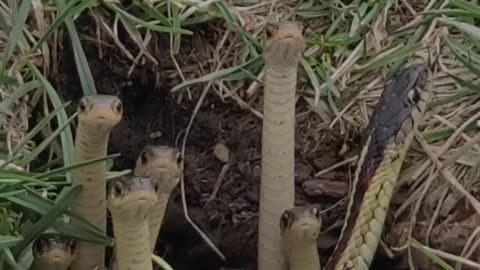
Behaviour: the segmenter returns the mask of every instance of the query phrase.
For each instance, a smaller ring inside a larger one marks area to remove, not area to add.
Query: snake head
[[[79,122],[86,124],[92,124],[101,127],[111,128],[120,122],[122,118],[123,110],[123,103],[118,97],[109,95],[89,95],[81,98],[77,107],[78,115]]]
[[[124,218],[127,220],[131,220],[137,218],[143,219],[146,218],[147,214],[157,201],[158,183],[150,178],[139,177],[135,176],[125,176],[113,179],[107,182],[107,206],[111,213],[119,218]]]
[[[305,49],[305,41],[302,32],[302,28],[300,24],[296,22],[281,22],[277,23],[271,23],[267,25],[267,38],[264,46],[263,53],[265,64],[270,65],[277,66],[296,67]]]
[[[322,221],[321,220],[319,209],[315,207],[311,206],[298,206],[285,210],[281,216],[280,221],[280,229],[281,233],[285,240],[290,242],[293,246],[296,243],[303,243],[307,242],[310,243],[315,242],[318,237],[320,233],[321,225]]]
[[[159,192],[164,193],[170,193],[177,185],[183,172],[183,158],[181,152],[176,147],[153,145],[155,146],[148,146],[144,148],[137,159],[134,174],[140,176],[149,177],[157,181],[159,185]]]
[[[76,241],[75,239],[65,235],[53,233],[46,233],[41,235],[34,241],[32,251],[33,255],[35,259],[39,264],[52,267],[52,269],[66,269],[76,257]]]

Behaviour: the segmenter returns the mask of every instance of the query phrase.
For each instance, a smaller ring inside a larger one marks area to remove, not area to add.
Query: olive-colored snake
[[[318,208],[307,206],[298,206],[296,207],[285,210],[280,220],[280,226],[281,234],[284,239],[290,270],[320,270],[320,262],[317,247],[317,240],[321,227],[321,220]]]
[[[387,85],[380,98],[375,108],[366,131],[366,139],[358,160],[357,167],[352,184],[353,188],[348,205],[347,213],[340,237],[332,255],[326,265],[325,270],[355,269],[364,270],[369,268],[379,243],[390,202],[400,170],[419,123],[422,119],[432,95],[427,86],[428,70],[423,64],[415,64],[398,72]],[[311,264],[318,262],[318,254],[310,255]],[[301,268],[292,269],[297,270]]]
[[[29,270],[67,270],[73,261],[76,255],[76,241],[72,238],[64,235],[53,233],[46,233],[39,236],[33,243],[32,249],[33,257],[33,262]]]
[[[181,153],[177,148],[166,146],[148,146],[142,151],[137,160],[134,175],[151,178],[158,184],[157,203],[151,210],[149,214],[150,245],[152,253],[153,252],[168,202],[171,192],[177,185],[183,172],[182,158]]]
[[[153,268],[151,257],[148,217],[151,210],[157,202],[158,185],[154,179],[134,176],[126,176],[111,180],[107,184],[107,206],[112,217],[114,233],[116,241],[115,247],[116,253],[116,258],[119,270],[152,270]]]
[[[180,177],[183,172],[182,157],[180,152],[177,148],[168,146],[161,146],[153,145],[144,148],[137,159],[135,168],[134,175],[142,177],[147,177],[152,179],[158,185],[157,200],[156,204],[152,207],[148,215],[148,219],[150,243],[150,249],[152,253],[154,251],[155,245],[162,223],[170,195],[172,191],[180,181]],[[112,263],[111,270],[118,270],[118,263],[115,258]]]
[[[278,221],[284,210],[294,206],[294,186],[295,112],[296,90],[298,64],[300,60],[305,46],[303,37],[299,25],[294,22],[283,22],[275,25],[271,36],[266,40],[263,52],[265,65],[264,107],[263,116],[262,141],[261,178],[259,210],[258,241],[258,270],[279,270],[286,269],[287,264],[283,255],[283,244],[278,225]]]
[[[93,95],[83,97],[80,101],[78,107],[78,123],[75,140],[74,159],[76,163],[105,157],[107,153],[107,149],[110,133],[113,127],[121,121],[122,117],[123,106],[121,100],[115,96],[105,95]],[[74,211],[101,230],[106,232],[106,217],[107,211],[105,199],[106,190],[105,186],[106,170],[106,161],[102,161],[72,171],[72,185],[82,185],[83,188],[76,202],[73,207]],[[77,248],[77,255],[71,266],[71,270],[91,270],[98,266],[101,270],[104,266],[105,247],[101,245],[84,241],[79,241]]]

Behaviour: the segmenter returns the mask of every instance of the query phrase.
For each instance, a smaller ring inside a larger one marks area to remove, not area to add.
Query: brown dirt
[[[189,134],[185,159],[186,194],[191,218],[207,233],[228,259],[224,263],[209,249],[186,221],[183,214],[179,187],[173,192],[156,250],[177,270],[224,269],[256,269],[256,252],[258,197],[258,190],[260,178],[261,120],[229,99],[224,102],[211,90],[204,102]],[[159,35],[154,38],[152,50],[160,65],[145,64],[137,66],[129,79],[127,74],[130,64],[114,45],[102,44],[103,56],[99,56],[98,43],[92,41],[95,36],[94,28],[80,30],[84,47],[99,93],[118,94],[124,103],[124,118],[112,133],[109,149],[109,153],[121,153],[122,157],[116,158],[114,169],[119,170],[128,168],[133,169],[134,161],[142,148],[149,144],[179,145],[202,88],[192,87],[192,101],[184,97],[179,103],[177,95],[170,95],[170,89],[181,81],[169,56],[168,37]],[[344,198],[348,191],[349,176],[355,168],[348,164],[316,178],[315,173],[357,154],[359,150],[359,130],[355,127],[348,127],[350,134],[341,134],[337,128],[329,129],[314,112],[308,112],[306,104],[300,103],[296,106],[298,111],[296,145],[296,204],[318,203],[324,210],[342,201],[324,214],[323,233],[319,240],[322,262],[326,261],[332,250],[339,233],[345,211]],[[182,52],[177,59],[188,79],[197,76],[198,70],[209,70],[209,55],[205,54],[205,46],[216,46],[217,39],[198,32],[209,33],[208,27],[193,29],[197,34],[192,37],[182,37]],[[65,100],[72,100],[71,110],[82,95],[70,44],[64,41],[64,48],[59,60],[58,74],[51,79]],[[232,152],[233,161],[224,177],[216,198],[207,203],[224,164],[215,158],[212,152],[214,145],[223,142]],[[383,258],[377,258],[378,269],[384,267],[384,260],[392,270],[395,264]],[[252,105],[261,112],[261,96]],[[129,44],[133,52],[138,50]]]

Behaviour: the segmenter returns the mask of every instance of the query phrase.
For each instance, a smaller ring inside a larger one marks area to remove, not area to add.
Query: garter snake
[[[151,258],[148,216],[152,208],[157,202],[158,184],[153,179],[133,176],[125,176],[110,180],[107,184],[107,206],[112,217],[113,229],[116,242],[115,246],[116,260],[118,270],[152,270],[153,267]]]
[[[326,264],[324,270],[364,270],[369,269],[376,251],[382,233],[385,220],[398,176],[407,152],[413,140],[415,131],[422,119],[432,96],[427,86],[428,72],[427,67],[422,64],[414,64],[406,68],[402,69],[388,82],[378,102],[375,107],[366,130],[366,134],[354,176],[344,224],[339,239],[332,255]],[[318,254],[312,254],[308,257],[313,265],[318,259]]]
[[[72,238],[64,235],[53,233],[46,233],[39,236],[33,243],[32,249],[33,257],[33,262],[29,270],[67,270],[76,256],[76,241]]]
[[[295,113],[296,90],[298,67],[305,45],[302,33],[298,24],[294,22],[283,22],[276,24],[272,24],[271,35],[266,41],[263,52],[265,66],[264,106],[263,115],[262,140],[261,173],[258,236],[258,270],[279,270],[286,269],[286,262],[283,256],[282,241],[278,225],[278,221],[282,213],[286,209],[294,206]]]
[[[110,133],[113,127],[121,121],[122,117],[123,106],[120,99],[114,96],[106,95],[91,95],[83,97],[79,102],[78,107],[78,123],[75,140],[74,155],[74,159],[75,163],[101,158],[106,156]],[[72,185],[79,185],[83,186],[82,190],[76,202],[73,206],[74,211],[101,230],[106,232],[106,219],[107,211],[105,199],[106,189],[106,161],[92,163],[91,165],[79,168],[72,171]],[[101,270],[104,266],[105,247],[101,245],[84,241],[78,241],[77,251],[77,255],[71,266],[72,270],[91,270],[98,266]]]

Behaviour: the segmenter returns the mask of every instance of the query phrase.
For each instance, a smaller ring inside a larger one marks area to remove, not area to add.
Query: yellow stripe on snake
[[[326,265],[324,270],[364,270],[369,269],[376,251],[382,233],[385,220],[396,183],[406,154],[413,140],[415,131],[422,120],[428,104],[432,96],[427,86],[428,70],[423,64],[415,64],[398,72],[387,85],[380,98],[375,108],[366,131],[366,139],[359,158],[352,185],[353,189],[349,201],[345,220],[339,240],[332,255]],[[310,259],[313,265],[318,259],[318,254],[311,254]],[[298,270],[306,268],[292,268],[289,270]]]
[[[76,256],[76,243],[75,239],[65,235],[54,233],[46,233],[39,236],[34,242],[32,248],[33,258],[33,262],[29,270],[67,270]]]
[[[111,180],[107,184],[107,207],[112,216],[113,228],[116,242],[115,247],[117,261],[119,270],[152,270],[153,268],[151,257],[148,217],[149,213],[157,202],[158,183],[153,179],[133,176],[126,176]]]
[[[106,95],[92,95],[83,97],[80,101],[78,107],[78,123],[75,140],[74,157],[75,163],[101,158],[106,156],[108,143],[111,130],[122,118],[122,103],[118,97]],[[106,174],[106,162],[102,161],[72,171],[72,185],[82,185],[83,188],[76,202],[73,207],[74,211],[104,232],[106,231],[106,216],[107,212],[105,198],[106,190],[105,186]],[[77,252],[77,256],[72,265],[72,270],[91,270],[98,266],[101,270],[104,266],[105,247],[101,245],[84,241],[78,241]]]

